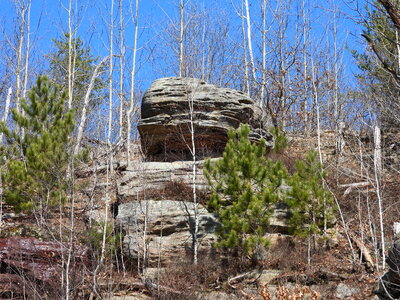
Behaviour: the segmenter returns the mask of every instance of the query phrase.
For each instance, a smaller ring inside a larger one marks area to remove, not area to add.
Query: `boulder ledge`
[[[249,124],[251,128],[250,139],[257,140],[263,137],[267,142],[268,147],[273,147],[273,137],[267,130],[272,126],[268,114],[263,114],[261,108],[250,98],[244,93],[233,89],[223,88],[207,83],[199,79],[191,78],[179,78],[171,77],[156,80],[146,92],[143,97],[141,109],[141,119],[138,124],[138,128],[144,153],[148,159],[158,161],[169,161],[190,159],[191,137],[191,120],[193,120],[196,153],[198,158],[221,156],[228,138],[227,133],[230,128],[238,128],[241,123]]]

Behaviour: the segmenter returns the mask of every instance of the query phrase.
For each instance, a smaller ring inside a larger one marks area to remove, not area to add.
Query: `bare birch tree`
[[[197,197],[196,178],[197,173],[197,169],[196,160],[197,160],[196,153],[196,147],[195,140],[196,136],[194,120],[195,116],[194,111],[194,100],[197,87],[192,87],[194,90],[188,96],[189,113],[190,121],[189,127],[190,134],[191,144],[188,148],[192,156],[192,199],[194,206],[194,217],[193,240],[193,260],[194,264],[198,264],[198,249],[199,243],[198,239],[199,225],[199,205]]]
[[[255,83],[257,79],[256,75],[256,71],[254,58],[252,38],[251,20],[250,9],[248,0],[244,0],[245,13],[246,25],[246,32],[247,38],[248,48],[250,63],[251,80],[251,84],[250,88],[254,90]],[[250,95],[252,94],[251,92]]]
[[[378,201],[379,226],[380,228],[381,250],[382,266],[382,270],[386,269],[385,268],[385,262],[386,258],[385,247],[384,223],[383,216],[383,207],[381,191],[381,180],[382,164],[381,141],[381,131],[379,126],[375,125],[374,128],[374,169],[375,185],[376,193]]]
[[[104,208],[104,217],[102,227],[102,239],[101,244],[100,257],[93,274],[93,289],[96,295],[99,296],[99,292],[97,288],[97,275],[104,263],[106,253],[107,231],[109,224],[109,212],[111,205],[111,200],[109,188],[110,182],[112,180],[111,176],[113,175],[113,156],[111,139],[113,127],[112,128],[113,112],[113,62],[114,24],[114,0],[111,0],[110,16],[109,29],[110,34],[109,47],[109,95],[107,134],[107,140],[106,138],[107,148],[106,154],[107,158],[106,161],[107,165],[106,170],[106,183],[105,187]]]
[[[138,46],[138,40],[139,18],[139,0],[135,0],[135,15],[133,16],[134,22],[134,35],[133,48],[132,63],[130,75],[131,82],[130,83],[130,87],[129,108],[126,115],[127,119],[127,137],[126,135],[127,143],[127,162],[129,166],[131,163],[131,141],[132,115],[134,110],[135,104],[135,85],[136,65]]]
[[[5,107],[1,121],[5,123],[7,122],[7,120],[9,113],[11,99],[12,93],[12,89],[13,88],[9,87],[6,99],[5,106]],[[3,139],[3,133],[0,133],[0,144],[2,143]]]
[[[17,110],[20,110],[20,104],[22,99],[25,95],[27,86],[28,76],[29,55],[30,47],[30,22],[31,0],[13,0],[16,10],[17,19],[18,25],[18,31],[16,34],[16,44],[15,46],[9,38],[8,41],[9,44],[15,53],[16,60],[14,72],[15,76],[15,105]]]
[[[123,135],[124,123],[123,125],[124,117],[124,70],[125,52],[124,25],[123,4],[123,0],[119,0],[118,4],[119,12],[119,90],[118,97],[120,102],[119,111],[119,130],[118,139],[124,139]]]
[[[94,87],[96,79],[97,79],[99,75],[102,71],[103,66],[110,57],[111,56],[107,56],[96,66],[93,73],[83,101],[83,105],[81,115],[80,121],[77,130],[77,135],[76,142],[74,150],[74,155],[78,155],[80,150],[82,140],[85,126],[86,124],[87,112],[90,100],[90,97]]]
[[[72,19],[73,15],[72,6],[72,0],[69,0],[68,4],[68,8],[64,8],[67,10],[68,16],[68,98],[68,109],[72,108],[73,95],[74,73],[73,57],[74,55],[73,47],[72,43],[75,33],[72,27]]]
[[[185,23],[185,4],[184,0],[179,0],[179,16],[180,14],[179,21],[179,77],[182,77],[184,73],[184,45]]]

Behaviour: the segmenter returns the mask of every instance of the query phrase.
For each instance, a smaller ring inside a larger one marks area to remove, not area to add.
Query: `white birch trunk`
[[[385,238],[384,234],[383,213],[383,209],[382,198],[380,188],[380,183],[382,168],[381,142],[381,132],[379,126],[375,126],[374,129],[374,171],[376,186],[376,192],[378,200],[379,218],[380,233],[381,245],[382,270],[386,269],[385,268]]]
[[[316,82],[316,78],[314,65],[313,60],[311,60],[311,64],[312,82],[312,87],[316,109],[317,121],[317,148],[321,165],[323,164],[323,161],[321,149],[321,139],[320,120],[319,104],[318,89],[315,83]]]
[[[246,17],[247,31],[247,38],[249,55],[250,63],[250,69],[252,78],[252,82],[251,87],[254,88],[256,81],[256,75],[254,58],[253,54],[252,41],[251,21],[251,18],[249,4],[248,0],[244,0],[245,4]]]
[[[266,35],[267,31],[266,16],[266,12],[267,0],[263,0],[262,11],[262,77],[261,90],[259,102],[260,106],[263,107],[265,95],[266,75],[266,48],[267,44]],[[264,111],[266,109],[263,109],[263,113]]]
[[[70,233],[68,247],[68,252],[66,265],[65,270],[65,278],[66,282],[65,289],[65,299],[68,300],[70,299],[70,293],[69,295],[70,287],[70,276],[71,262],[73,258],[73,254],[74,242],[73,242],[75,234],[75,195],[73,191],[75,189],[72,189],[71,205],[70,226]],[[70,167],[73,166],[73,161],[69,162]],[[73,171],[71,171],[71,174],[73,174]]]
[[[180,0],[179,6],[180,18],[180,26],[179,45],[179,77],[182,77],[183,75],[184,61],[184,52],[183,54],[184,48],[183,46],[184,42],[184,9],[185,3],[184,5],[184,0]]]
[[[312,59],[312,82],[314,97],[315,104],[316,108],[317,128],[317,146],[320,164],[322,168],[323,166],[323,159],[321,149],[321,140],[320,119],[320,115],[319,102],[318,91],[317,87],[315,83],[316,79],[314,65]],[[326,210],[326,200],[324,199],[324,228],[324,233],[325,235],[327,229]]]
[[[285,34],[284,33],[285,22],[284,21],[284,17],[283,15],[279,21],[279,57],[280,71],[279,69],[280,75],[281,92],[280,101],[280,110],[282,118],[282,128],[286,128],[286,117],[284,112],[286,107],[286,68],[285,64],[284,47],[284,42],[285,44],[284,38]],[[280,4],[281,10],[283,10],[282,6],[282,2],[280,0]]]
[[[111,173],[113,173],[113,168],[111,148],[112,147],[111,142],[112,127],[113,109],[113,68],[114,68],[113,64],[114,62],[113,57],[114,53],[113,53],[114,31],[114,0],[111,0],[110,24],[110,36],[109,55],[110,59],[109,64],[109,108],[108,121],[107,142],[109,150],[109,157],[110,161],[109,165]]]
[[[243,14],[243,1],[242,3],[242,13],[238,15],[241,19],[242,38],[243,48],[244,69],[245,77],[245,91],[250,97],[250,82],[249,71],[249,67],[247,59],[247,46],[246,31],[244,18],[245,18]]]
[[[305,0],[303,0],[302,3],[302,7],[303,29],[303,69],[304,91],[304,106],[303,110],[304,126],[304,132],[306,135],[310,132],[308,130],[312,128],[308,126],[309,119],[308,121],[308,112],[307,89],[308,91],[307,84],[307,77],[308,75],[307,70],[308,66],[307,57],[307,36],[308,32],[307,27],[308,22],[307,24],[305,9]]]
[[[74,155],[77,155],[79,152],[82,139],[83,135],[84,128],[86,124],[87,110],[90,100],[90,96],[92,91],[94,87],[95,81],[98,76],[100,73],[100,69],[103,64],[108,60],[110,56],[107,56],[96,66],[91,78],[90,82],[85,95],[84,100],[83,106],[81,114],[81,117],[77,131],[77,138],[74,151]]]
[[[12,89],[13,88],[9,87],[7,94],[5,106],[5,108],[2,119],[0,120],[5,123],[7,122],[7,120],[9,112],[10,104],[12,93]],[[0,133],[0,144],[2,143],[3,137],[3,133]]]
[[[198,264],[198,241],[199,221],[198,204],[196,188],[196,177],[197,173],[196,166],[196,151],[195,138],[194,115],[194,100],[193,95],[189,95],[190,120],[191,147],[192,161],[192,197],[194,205],[194,223],[193,246],[194,254],[193,258],[194,264]]]
[[[18,49],[16,54],[17,58],[17,64],[15,73],[16,77],[16,88],[15,92],[16,102],[16,107],[17,111],[20,111],[21,98],[22,80],[22,70],[23,48],[25,36],[26,12],[26,10],[25,3],[18,1],[20,16],[21,20],[19,20],[19,36]]]
[[[110,203],[109,186],[110,177],[113,172],[111,146],[112,119],[113,113],[112,115],[113,100],[112,98],[113,94],[113,48],[114,34],[113,36],[114,28],[114,14],[113,16],[114,8],[114,0],[111,0],[110,23],[110,52],[109,56],[110,60],[109,79],[109,106],[108,127],[107,136],[108,154],[108,158],[107,160],[108,166],[106,169],[106,184],[105,188],[104,211],[104,218],[102,242],[101,249],[100,258],[98,263],[94,271],[93,278],[93,289],[98,297],[99,295],[97,288],[97,275],[99,271],[103,264],[105,258],[106,244],[107,227],[108,227]]]
[[[124,42],[124,26],[123,21],[124,23],[123,16],[123,0],[119,0],[119,50],[120,54],[119,59],[119,67],[120,71],[119,84],[119,99],[120,103],[119,112],[119,136],[118,134],[119,139],[123,139],[123,131],[124,123],[123,125],[124,105],[124,95],[123,91],[124,83],[123,85],[124,73],[124,59],[125,55]]]
[[[73,51],[72,42],[73,38],[72,19],[72,0],[69,0],[68,9],[68,109],[72,109],[73,89]]]
[[[337,34],[336,13],[336,9],[337,8],[333,7],[333,34],[334,62],[334,123],[336,142],[336,151],[339,156],[341,153],[340,145],[341,143],[341,137],[339,131],[339,106],[338,83],[338,65],[337,42]]]
[[[23,85],[22,98],[26,98],[27,87],[28,85],[29,62],[31,45],[30,42],[30,36],[31,32],[30,31],[31,11],[31,2],[30,0],[28,1],[27,12],[26,35],[27,35],[26,42],[25,64],[24,69],[24,81]]]
[[[135,101],[135,81],[136,63],[137,49],[138,33],[139,21],[138,23],[139,13],[139,0],[136,0],[135,7],[135,15],[134,17],[135,23],[133,47],[132,66],[130,77],[131,76],[129,107],[127,114],[127,163],[130,167],[131,161],[131,119],[134,108]]]

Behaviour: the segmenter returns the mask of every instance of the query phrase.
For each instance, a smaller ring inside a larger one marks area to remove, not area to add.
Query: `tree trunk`
[[[244,0],[245,4],[246,17],[247,31],[247,38],[249,55],[250,63],[250,69],[252,78],[251,81],[250,89],[254,89],[256,81],[256,75],[254,58],[253,54],[252,41],[251,20],[249,4],[248,0]]]
[[[10,104],[12,93],[12,89],[13,88],[9,87],[6,99],[5,108],[3,116],[1,120],[2,122],[6,123],[7,121],[8,116],[9,112]],[[3,133],[0,133],[0,144],[2,143],[3,137]]]
[[[138,38],[139,4],[139,0],[136,0],[135,7],[135,17],[134,15],[135,25],[134,34],[132,64],[131,75],[130,98],[129,108],[127,112],[127,158],[128,162],[127,163],[129,167],[131,163],[131,119],[134,108],[135,88],[135,77],[136,67],[137,45]]]
[[[82,110],[81,117],[77,131],[77,137],[74,151],[74,155],[77,155],[79,152],[82,139],[83,135],[84,128],[86,123],[86,120],[87,108],[89,104],[91,92],[92,92],[94,85],[96,79],[100,73],[100,69],[103,64],[111,57],[107,56],[97,65],[94,71],[90,82],[85,95],[83,106]]]
[[[184,48],[184,6],[185,8],[184,0],[180,0],[179,5],[180,21],[180,25],[179,30],[180,28],[179,43],[179,77],[182,77],[184,73],[183,74],[184,62],[184,52],[183,54]]]
[[[123,0],[119,0],[119,56],[119,67],[120,71],[119,84],[119,99],[120,103],[119,110],[119,133],[118,137],[119,139],[123,139],[123,132],[124,126],[123,122],[124,110],[124,93],[123,89],[124,85],[124,56],[125,58],[124,40],[123,7]]]
[[[72,21],[72,0],[69,0],[68,13],[68,109],[72,109],[73,91],[73,57],[74,53],[72,45],[73,36]]]
[[[375,126],[374,129],[374,171],[376,187],[376,193],[378,198],[379,218],[380,232],[381,246],[382,266],[382,270],[386,269],[385,268],[385,240],[384,233],[383,212],[383,208],[381,192],[380,188],[380,184],[382,168],[381,143],[381,132],[379,126]]]

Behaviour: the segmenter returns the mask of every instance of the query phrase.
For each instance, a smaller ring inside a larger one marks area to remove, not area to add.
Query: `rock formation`
[[[157,266],[158,262],[164,264],[192,254],[192,230],[194,223],[194,205],[190,202],[165,200],[163,201],[145,200],[147,201],[136,201],[120,205],[118,209],[117,221],[122,227],[126,233],[123,242],[125,250],[135,259],[139,258],[143,258],[144,247],[147,251],[145,255],[150,265]],[[198,235],[200,252],[210,251],[213,244],[216,240],[215,232],[219,224],[215,217],[207,211],[204,207],[200,205],[199,210],[199,231]]]
[[[137,199],[137,196],[150,191],[158,191],[163,190],[165,185],[172,182],[190,185],[191,183],[192,167],[192,161],[177,161],[175,162],[133,162],[126,170],[122,172],[123,176],[118,182],[118,197],[125,199],[129,198],[133,199]],[[196,184],[197,189],[206,190],[206,181],[202,169],[204,162],[201,160],[196,162],[197,167]]]
[[[133,258],[143,257],[144,245],[147,251],[146,258],[151,265],[155,265],[159,258],[161,263],[168,263],[179,257],[183,257],[188,253],[190,258],[192,243],[192,237],[190,229],[190,223],[193,217],[193,204],[191,198],[192,161],[177,161],[175,162],[135,162],[122,173],[122,177],[117,183],[119,204],[116,212],[115,210],[117,222],[122,228],[125,235],[123,243],[126,254]],[[211,253],[213,243],[216,239],[215,232],[219,223],[214,215],[201,206],[200,213],[200,251]],[[270,219],[269,236],[273,241],[281,234],[288,234],[288,229],[287,217],[289,208],[279,203]],[[202,172],[204,161],[198,161],[196,178],[197,198],[200,202],[204,201],[206,186],[206,180]],[[146,225],[146,244],[144,242],[144,230]],[[162,244],[162,251],[159,249]]]
[[[163,78],[155,81],[146,92],[143,98],[141,110],[141,119],[138,125],[138,129],[141,137],[142,147],[147,157],[156,160],[184,160],[190,157],[191,137],[191,119],[193,123],[197,157],[221,156],[227,140],[227,133],[230,128],[238,128],[241,123],[249,124],[251,128],[250,139],[257,140],[264,136],[269,147],[273,146],[273,137],[268,131],[271,126],[271,121],[254,102],[251,98],[242,92],[231,89],[218,87],[198,79],[190,78]]]
[[[148,161],[134,161],[122,171],[122,176],[117,183],[118,202],[114,214],[125,235],[123,243],[125,251],[133,258],[146,259],[149,265],[165,264],[187,255],[191,256],[193,249],[193,228],[192,178],[193,164],[191,160],[192,135],[191,130],[193,124],[196,150],[196,179],[197,199],[201,204],[204,199],[200,196],[206,194],[206,180],[202,172],[205,157],[220,157],[226,145],[229,129],[238,128],[241,123],[249,124],[251,129],[250,138],[255,141],[264,138],[268,147],[273,147],[273,137],[268,131],[271,125],[269,118],[261,110],[246,94],[232,89],[221,88],[198,79],[188,78],[164,78],[155,81],[144,95],[141,110],[141,119],[138,125],[142,147]],[[199,252],[210,253],[216,240],[215,232],[219,225],[218,220],[200,204],[199,215]],[[271,221],[271,232],[288,232],[285,222],[286,210],[277,210]]]
[[[59,281],[61,277],[62,269],[62,260],[68,253],[68,245],[53,241],[42,241],[38,239],[29,237],[11,237],[0,239],[0,292],[23,296],[31,299],[44,299],[40,296],[43,291],[33,288],[32,282],[44,289],[47,293],[51,290],[57,291],[61,286]],[[79,275],[70,280],[75,280],[81,284],[85,275],[84,271],[89,264],[89,249],[84,246],[76,246],[73,252],[73,262],[70,267]]]

